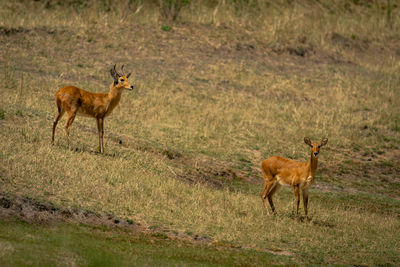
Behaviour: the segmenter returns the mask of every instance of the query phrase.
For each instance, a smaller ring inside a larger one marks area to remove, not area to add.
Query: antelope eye
[[[120,81],[121,83],[125,81],[124,79],[120,79]]]
[[[318,148],[322,147],[320,146],[319,144]]]

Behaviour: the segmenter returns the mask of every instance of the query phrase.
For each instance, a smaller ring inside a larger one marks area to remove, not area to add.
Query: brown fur
[[[66,111],[68,116],[66,127],[66,134],[69,147],[69,129],[77,114],[96,118],[99,135],[99,149],[100,153],[104,153],[103,140],[103,136],[104,132],[103,128],[104,118],[110,114],[118,104],[121,98],[121,94],[124,89],[133,90],[133,86],[128,81],[129,74],[125,76],[125,75],[117,73],[114,65],[114,73],[111,69],[111,74],[115,81],[110,86],[110,91],[107,93],[95,93],[89,92],[74,86],[66,86],[59,89],[56,94],[56,101],[58,112],[53,124],[52,141],[53,145],[56,127],[59,120]]]
[[[278,156],[274,156],[264,160],[261,164],[262,171],[264,176],[265,186],[261,196],[262,198],[263,205],[269,215],[269,211],[264,200],[267,198],[273,212],[275,213],[275,208],[272,199],[273,194],[276,192],[281,185],[293,186],[296,202],[296,215],[298,213],[300,198],[300,190],[302,191],[305,214],[307,217],[308,193],[308,188],[313,184],[317,168],[320,148],[327,143],[328,139],[326,138],[320,143],[311,143],[310,139],[306,137],[303,141],[311,147],[311,157],[309,162],[298,162]]]

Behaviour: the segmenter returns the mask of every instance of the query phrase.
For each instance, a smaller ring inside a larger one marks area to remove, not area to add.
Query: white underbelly
[[[276,178],[279,184],[285,186],[291,186],[291,185],[285,182],[283,178],[282,180],[282,177],[278,176],[276,176]]]

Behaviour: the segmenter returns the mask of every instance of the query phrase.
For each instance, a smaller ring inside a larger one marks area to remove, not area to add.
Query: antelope
[[[70,145],[69,136],[70,127],[74,120],[77,114],[94,118],[97,120],[97,124],[99,139],[99,149],[100,153],[104,153],[103,140],[104,131],[103,128],[104,118],[110,115],[120,101],[122,92],[124,90],[133,90],[133,86],[129,83],[128,79],[132,73],[125,75],[123,71],[123,64],[119,73],[116,69],[116,64],[110,71],[113,81],[110,87],[110,91],[107,93],[94,93],[83,90],[74,86],[66,86],[59,89],[56,94],[56,101],[58,112],[53,123],[52,140],[52,144],[54,144],[54,139],[56,127],[59,120],[66,111],[68,116],[67,122],[65,127],[68,146]]]
[[[265,186],[261,196],[264,208],[269,216],[269,211],[265,203],[267,198],[273,213],[276,214],[274,205],[272,199],[272,197],[281,185],[293,186],[296,204],[296,215],[298,216],[300,197],[300,190],[302,191],[304,212],[307,218],[308,212],[307,208],[308,202],[308,189],[313,184],[316,173],[318,161],[318,157],[321,147],[327,144],[328,140],[326,137],[319,143],[312,143],[308,137],[304,137],[304,142],[311,147],[311,159],[307,162],[299,162],[278,156],[274,156],[264,160],[261,164],[262,171],[264,176]]]

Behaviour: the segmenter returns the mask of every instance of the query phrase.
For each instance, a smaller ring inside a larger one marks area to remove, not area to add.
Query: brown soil
[[[141,225],[129,220],[118,218],[111,214],[93,212],[88,210],[75,208],[71,209],[61,208],[53,204],[38,201],[28,197],[13,196],[9,194],[0,193],[0,217],[14,217],[30,223],[45,223],[61,221],[75,222],[92,225],[116,226],[134,230],[139,230],[143,228]]]
[[[166,239],[166,238],[183,240],[191,242],[210,244],[214,241],[210,237],[162,229],[158,227],[146,226],[128,219],[120,218],[110,213],[98,212],[94,212],[86,209],[72,208],[61,208],[51,203],[38,201],[28,197],[23,197],[2,193],[0,191],[0,219],[18,219],[29,223],[42,224],[48,224],[60,222],[64,222],[81,224],[93,226],[102,226],[114,228],[120,228],[131,231],[138,231],[156,238]]]
[[[120,218],[108,213],[100,212],[94,212],[89,210],[76,208],[72,209],[62,208],[50,203],[42,202],[36,200],[28,197],[11,196],[10,194],[5,194],[0,192],[0,219],[9,219],[13,220],[16,218],[23,221],[34,224],[48,224],[60,222],[64,222],[94,226],[102,226],[114,228],[118,228],[130,231],[135,231],[149,236],[149,240],[160,239],[170,239],[199,244],[211,245],[218,249],[246,249],[268,252],[277,255],[293,256],[291,252],[275,248],[273,249],[267,249],[265,248],[261,250],[257,248],[241,246],[230,242],[215,240],[207,236],[199,235],[191,233],[178,232],[151,226],[145,226],[127,219]]]

